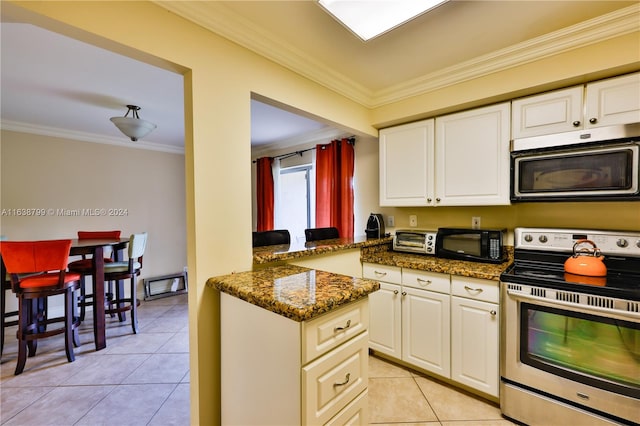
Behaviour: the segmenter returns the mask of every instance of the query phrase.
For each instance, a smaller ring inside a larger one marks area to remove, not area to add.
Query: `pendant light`
[[[156,125],[148,121],[140,119],[138,112],[141,108],[135,105],[127,105],[128,111],[123,117],[112,117],[110,120],[117,126],[119,130],[133,141],[135,141],[147,135],[157,127]],[[129,112],[133,113],[131,117],[129,117]]]

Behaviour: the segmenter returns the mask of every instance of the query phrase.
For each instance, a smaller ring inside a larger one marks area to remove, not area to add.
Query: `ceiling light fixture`
[[[119,130],[133,141],[135,141],[147,135],[157,127],[156,125],[148,121],[140,119],[138,112],[141,108],[135,105],[127,105],[128,111],[123,117],[112,117],[110,120],[117,126]],[[131,117],[128,116],[130,112],[133,113]]]
[[[444,3],[449,0],[318,0],[319,4],[331,15],[364,41],[367,41],[391,30]]]

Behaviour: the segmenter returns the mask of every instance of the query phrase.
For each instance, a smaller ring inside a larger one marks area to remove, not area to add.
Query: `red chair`
[[[79,345],[77,309],[77,301],[74,292],[79,289],[80,274],[67,273],[66,269],[72,240],[50,240],[48,241],[0,241],[0,252],[11,280],[12,289],[18,298],[18,359],[15,374],[21,374],[25,367],[27,356],[32,357],[36,354],[38,339],[61,334],[65,334],[65,348],[68,361],[72,363],[75,359],[73,347]],[[64,294],[64,316],[51,318],[45,304],[40,303],[49,297]],[[63,322],[62,327],[51,329],[48,325]],[[45,309],[39,309],[39,305]]]
[[[83,255],[82,259],[71,262],[68,266],[68,271],[80,274],[80,290],[79,301],[78,303],[80,307],[80,322],[85,320],[86,306],[91,306],[92,302],[87,300],[93,299],[93,294],[86,294],[85,281],[85,276],[92,276],[92,259]],[[112,231],[78,231],[77,235],[79,240],[86,239],[108,239],[112,240],[119,239],[121,234],[121,230],[116,230]],[[113,253],[112,256],[104,259],[105,263],[113,262]],[[109,289],[107,293],[112,294],[111,286],[109,282]]]

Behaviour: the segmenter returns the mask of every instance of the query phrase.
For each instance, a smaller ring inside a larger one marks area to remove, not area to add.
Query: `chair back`
[[[121,234],[121,230],[115,230],[113,231],[77,231],[78,239],[119,239]]]
[[[265,246],[269,245],[290,244],[290,234],[288,230],[284,229],[280,230],[274,230],[257,232],[253,232],[253,247]]]
[[[339,238],[339,230],[335,227],[327,227],[323,228],[313,228],[305,229],[305,237],[307,242],[320,240],[331,239]]]
[[[0,241],[0,250],[6,269],[9,274],[21,274],[38,272],[57,271],[62,271],[66,269],[72,241],[68,239],[66,240],[26,241]]]
[[[147,236],[147,232],[132,234],[129,242],[128,253],[129,259],[137,259],[143,256],[144,252],[146,248]]]

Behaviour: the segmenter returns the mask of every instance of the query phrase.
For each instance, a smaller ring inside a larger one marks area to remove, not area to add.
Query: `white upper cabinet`
[[[637,73],[595,82],[587,85],[586,106],[586,120],[585,127],[596,127],[630,123],[640,122],[640,73]]]
[[[380,157],[380,206],[423,206],[431,204],[434,191],[433,173],[434,131],[434,119],[417,122],[381,130],[379,143]]]
[[[514,100],[512,104],[513,115],[512,120],[512,138],[516,139],[612,125],[640,122],[640,72],[590,83],[586,87],[582,85]]]
[[[577,130],[583,128],[583,86],[579,86],[515,100],[512,104],[513,115],[512,120],[512,131],[514,139]]]
[[[435,172],[436,192],[435,205],[450,206],[479,205],[510,205],[509,192],[509,177],[510,167],[509,163],[510,121],[510,102],[499,104],[448,115],[436,118],[435,157]]]

